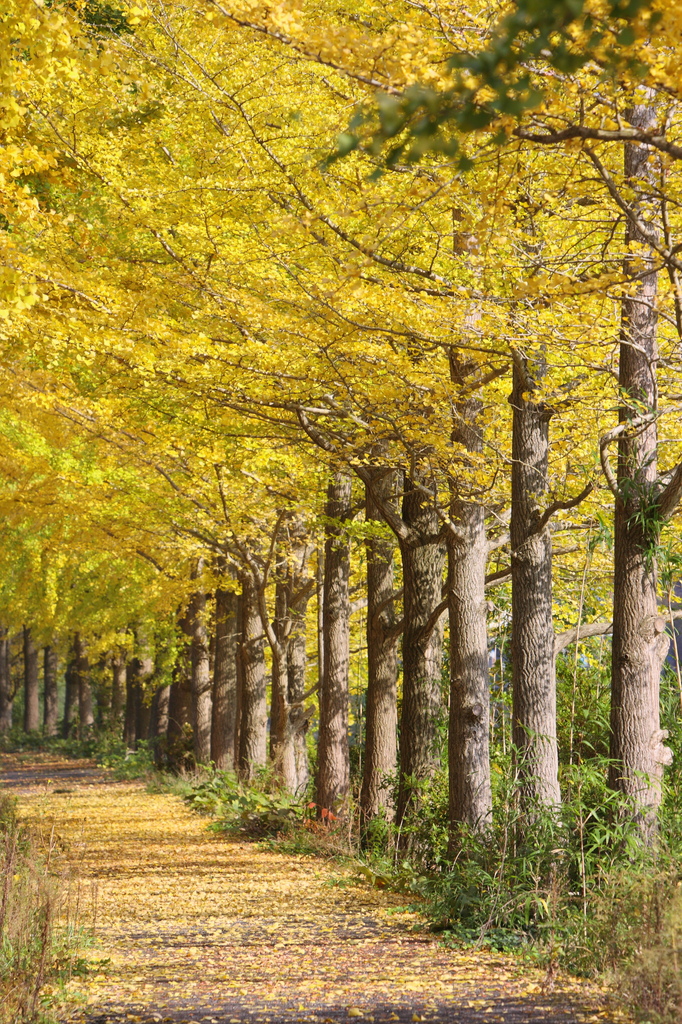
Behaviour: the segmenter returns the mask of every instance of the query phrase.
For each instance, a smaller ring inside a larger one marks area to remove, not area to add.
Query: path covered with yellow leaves
[[[82,1002],[69,1021],[91,1024],[121,1024],[161,1022],[215,1024],[351,1024],[425,1021],[434,1024],[570,1024],[587,1020],[612,1022],[614,1016],[586,1006],[585,992],[570,984],[556,983],[550,993],[543,985],[543,975],[512,959],[492,952],[448,949],[416,926],[415,916],[400,911],[395,898],[368,888],[333,886],[334,868],[309,857],[286,856],[260,849],[257,845],[219,838],[206,830],[206,822],[173,796],[148,794],[140,783],[116,783],[91,764],[35,755],[0,756],[0,783],[19,795],[21,816],[49,832],[53,827],[64,856],[74,863],[81,879],[84,905],[96,895],[96,945],[86,953],[95,970],[71,983],[82,992]]]

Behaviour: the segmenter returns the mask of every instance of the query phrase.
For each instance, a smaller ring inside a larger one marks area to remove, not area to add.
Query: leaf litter
[[[54,829],[63,852],[93,896],[94,945],[83,953],[90,967],[85,976],[69,983],[78,1008],[63,1019],[70,1024],[339,1024],[350,1019],[378,1024],[425,1022],[432,1024],[578,1024],[626,1020],[607,1008],[599,990],[570,978],[554,979],[549,992],[545,974],[514,957],[484,950],[446,948],[422,929],[418,915],[402,910],[397,896],[368,887],[330,887],[329,882],[338,869],[310,857],[277,853],[237,839],[218,838],[176,795],[148,793],[140,782],[117,783],[91,763],[67,761],[53,755],[34,754],[18,759],[0,754],[0,781],[19,795],[21,817],[47,835]]]

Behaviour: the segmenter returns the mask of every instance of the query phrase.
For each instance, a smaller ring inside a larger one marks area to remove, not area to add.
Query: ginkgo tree
[[[674,429],[657,405],[651,365],[673,406],[679,359],[675,153],[650,116],[658,101],[641,104],[641,126],[622,127],[638,88],[632,61],[625,82],[584,62],[549,75],[536,53],[531,70],[544,94],[521,123],[503,111],[457,142],[468,160],[455,163],[426,146],[420,162],[384,161],[375,146],[359,147],[343,161],[325,162],[353,107],[373,102],[375,88],[396,96],[418,80],[445,89],[453,37],[462,51],[476,51],[490,20],[487,5],[448,12],[457,35],[429,8],[397,5],[390,25],[371,4],[340,14],[323,6],[276,6],[261,15],[199,1],[121,7],[120,17],[94,18],[92,5],[38,10],[20,44],[7,26],[11,72],[13,169],[5,206],[19,212],[2,237],[31,294],[9,289],[3,340],[3,397],[34,446],[20,445],[2,475],[11,484],[25,472],[23,528],[47,524],[36,545],[73,545],[86,565],[105,540],[112,577],[131,561],[145,610],[121,600],[111,628],[126,629],[149,613],[183,618],[192,670],[179,663],[170,702],[190,693],[195,755],[237,759],[245,774],[266,758],[265,637],[272,655],[271,749],[288,788],[301,786],[307,690],[294,649],[307,617],[291,615],[312,592],[312,562],[321,578],[316,606],[327,644],[319,669],[320,805],[339,808],[348,799],[349,582],[355,556],[347,536],[362,490],[370,528],[368,744],[362,813],[391,813],[390,787],[381,781],[395,765],[398,664],[395,644],[402,634],[401,724],[397,814],[401,821],[436,767],[445,615],[448,620],[450,826],[488,827],[491,812],[488,611],[491,588],[511,578],[514,742],[524,806],[557,808],[559,797],[554,650],[584,634],[573,604],[551,590],[559,538],[589,534],[611,486],[617,503],[616,560],[632,539],[648,597],[625,624],[620,602],[628,587],[614,587],[614,782],[654,813],[665,752],[658,734],[657,681],[663,647],[656,598],[655,548],[661,523],[674,511],[680,483]],[[649,709],[632,754],[617,738],[637,717],[619,696],[622,639],[638,636],[646,619]],[[614,373],[614,347],[621,331],[626,355],[643,347],[629,336],[636,320],[647,350],[630,381]],[[77,631],[108,636],[106,572],[92,613]],[[663,481],[654,475],[655,429],[666,444]],[[393,592],[393,542],[399,547],[402,594]],[[675,131],[675,97],[666,99],[667,134]],[[16,603],[12,623],[43,615]],[[650,44],[638,37],[629,45],[650,63]],[[619,473],[610,469],[609,446],[620,444]],[[588,96],[593,128],[576,122]],[[582,565],[581,541],[561,555]],[[621,402],[621,424],[614,430],[610,410]],[[624,142],[630,163],[617,163]]]

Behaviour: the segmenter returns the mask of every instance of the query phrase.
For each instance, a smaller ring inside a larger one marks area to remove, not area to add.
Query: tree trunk
[[[349,596],[350,555],[349,544],[341,525],[335,525],[334,520],[346,520],[350,517],[351,478],[343,473],[337,473],[328,487],[325,514],[329,522],[326,528],[323,604],[324,672],[321,682],[319,700],[320,713],[318,755],[317,802],[321,809],[334,810],[342,809],[347,799],[349,790],[349,757],[348,734],[350,603]]]
[[[108,654],[100,655],[97,668],[97,680],[95,688],[96,718],[96,723],[98,728],[102,728],[108,725],[111,717],[111,713],[112,695],[111,688],[106,681],[107,670]]]
[[[120,723],[123,711],[126,679],[126,659],[124,655],[119,654],[114,656],[112,663],[112,691],[111,714],[111,722],[114,727]]]
[[[139,677],[140,666],[139,659],[133,657],[126,666],[126,701],[123,739],[127,750],[135,750],[137,738],[137,710],[139,699],[140,682]]]
[[[25,732],[37,732],[40,726],[39,707],[39,683],[38,650],[33,640],[30,628],[24,626],[23,633],[24,679],[24,716],[23,727]]]
[[[614,547],[614,597],[612,663],[611,754],[610,784],[632,799],[647,837],[655,827],[657,810],[660,803],[663,767],[671,762],[671,753],[663,742],[667,734],[660,730],[659,691],[661,668],[670,643],[658,610],[656,550],[661,526],[656,515],[657,455],[657,427],[655,422],[624,431],[619,436]],[[618,422],[625,424],[641,415],[642,410],[655,411],[658,404],[656,372],[658,359],[656,302],[657,294],[656,260],[651,249],[642,252],[641,245],[647,241],[628,218],[626,222],[626,244],[637,244],[637,256],[625,257],[625,274],[637,280],[631,296],[623,298],[619,374],[622,402]],[[656,175],[646,146],[625,145],[625,176],[637,195],[631,208],[645,220],[649,219],[641,207],[642,182],[653,182]],[[646,131],[653,130],[657,122],[654,106],[639,105],[627,114],[630,123]],[[642,260],[648,272],[642,275]]]
[[[295,609],[291,609],[292,625],[288,656],[288,689],[294,733],[294,752],[296,776],[296,792],[305,793],[309,783],[309,767],[306,737],[308,728],[309,716],[303,707],[303,699],[306,692],[306,674],[307,660],[306,637],[306,618],[307,598],[301,600]]]
[[[238,593],[236,603],[237,628],[236,645],[236,711],[235,734],[235,758],[234,767],[237,771],[239,767],[241,725],[242,717],[242,705],[244,685],[244,665],[241,653],[241,640],[243,633],[243,603],[242,594]]]
[[[445,547],[439,536],[439,521],[432,502],[418,486],[406,479],[402,518],[408,530],[408,536],[400,538],[403,573],[404,630],[402,643],[403,665],[403,694],[400,724],[400,777],[396,819],[401,822],[408,808],[416,806],[419,783],[433,775],[438,759],[436,747],[437,724],[443,709],[441,686],[443,630],[442,619],[425,635],[425,627],[441,601],[445,555]]]
[[[560,802],[556,724],[556,689],[552,603],[552,543],[548,525],[540,526],[543,510],[540,503],[548,488],[549,420],[551,413],[544,404],[533,399],[542,366],[530,366],[525,356],[515,351],[512,402],[513,409],[512,442],[512,497],[511,520],[512,612],[511,641],[513,695],[513,742],[516,748],[522,805],[528,813],[540,807],[557,807]]]
[[[0,735],[7,735],[12,727],[13,698],[10,665],[10,651],[9,630],[0,628]]]
[[[79,633],[74,635],[74,647],[75,669],[78,691],[79,725],[79,738],[83,738],[91,732],[94,725],[94,717],[93,713],[89,663],[86,646]]]
[[[215,647],[211,735],[211,759],[219,769],[234,770],[236,757],[237,695],[237,663],[238,649],[237,594],[219,587],[216,592]]]
[[[246,780],[254,777],[256,767],[265,765],[267,757],[267,715],[263,628],[260,615],[257,593],[250,574],[245,573],[242,579],[242,629],[240,650],[243,678],[241,705],[239,760],[239,772]]]
[[[162,737],[166,736],[168,729],[169,713],[170,691],[170,684],[157,688],[152,699],[151,710],[151,718],[149,730],[150,738],[157,740]]]
[[[44,732],[46,736],[53,737],[57,735],[58,715],[58,669],[59,661],[58,654],[54,646],[49,645],[44,648]]]
[[[191,639],[192,695],[192,723],[195,761],[200,764],[207,764],[211,755],[211,679],[209,661],[208,633],[206,623],[206,595],[202,592],[196,592],[192,598],[188,612],[188,623]]]
[[[149,740],[151,735],[152,703],[148,701],[147,694],[141,680],[135,694],[136,700],[135,714],[136,716],[136,742],[138,743],[142,740]]]
[[[191,673],[189,665],[189,653],[186,648],[179,652],[173,671],[173,679],[169,695],[168,732],[169,755],[174,758],[173,748],[178,748],[182,742],[191,720]],[[181,628],[184,635],[187,631],[185,625],[181,622]]]
[[[272,658],[272,691],[270,729],[272,760],[286,790],[293,793],[297,788],[297,776],[293,726],[289,698],[289,640],[291,624],[289,606],[289,591],[286,576],[286,562],[280,561],[277,574],[275,620],[273,624],[263,623],[269,639]],[[260,594],[261,618],[267,617],[264,595]]]
[[[361,823],[364,830],[373,818],[382,813],[389,820],[393,815],[391,777],[395,774],[397,765],[397,717],[398,637],[388,635],[396,626],[394,598],[394,538],[371,537],[366,543],[367,559],[367,621],[368,675],[366,702],[366,724],[363,779],[360,800]],[[398,474],[394,470],[383,468],[369,469],[372,477],[372,489],[366,487],[366,521],[385,523],[373,493],[385,504],[397,505]]]
[[[62,725],[62,734],[65,739],[69,738],[72,732],[76,715],[76,710],[78,703],[78,688],[75,659],[74,653],[72,644],[69,652],[65,674],[65,691],[64,714]]]
[[[317,545],[316,572],[317,636],[317,668],[318,684],[321,684],[324,673],[324,553],[324,546]]]
[[[456,481],[451,482],[451,528],[448,532],[448,597],[450,644],[450,707],[448,740],[449,762],[449,816],[453,840],[461,824],[478,829],[490,824],[492,811],[489,747],[490,709],[485,580],[488,555],[484,508],[471,493],[476,487],[475,481],[462,478],[463,494]],[[471,399],[460,404],[452,438],[474,457],[483,453],[483,438],[480,423],[482,404],[479,400]],[[460,368],[452,358],[452,379],[466,381],[468,367]]]

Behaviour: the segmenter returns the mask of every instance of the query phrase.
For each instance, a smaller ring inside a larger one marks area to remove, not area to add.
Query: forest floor
[[[0,784],[18,796],[20,818],[40,830],[46,842],[53,830],[62,863],[71,865],[84,925],[94,928],[94,944],[84,951],[88,971],[68,984],[78,1001],[63,1020],[81,1024],[191,1024],[336,1024],[342,1022],[473,1024],[569,1024],[625,1020],[605,1007],[598,990],[562,976],[550,980],[520,958],[483,950],[447,948],[425,929],[418,915],[405,909],[405,897],[350,883],[339,866],[306,856],[286,855],[207,832],[205,821],[173,795],[148,793],[142,783],[118,782],[91,762],[68,760],[49,754],[0,754]]]

